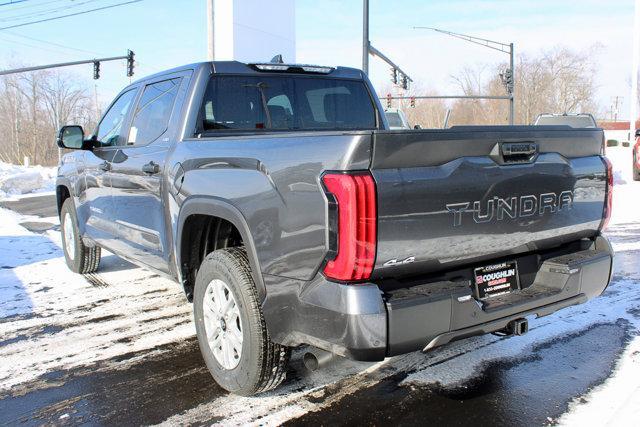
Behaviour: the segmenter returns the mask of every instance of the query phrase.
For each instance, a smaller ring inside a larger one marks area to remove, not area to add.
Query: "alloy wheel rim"
[[[231,291],[225,282],[215,278],[206,287],[203,305],[205,329],[208,345],[217,361],[221,366],[228,370],[234,369],[239,364],[242,353],[243,334],[239,308]]]
[[[73,226],[71,216],[67,213],[64,218],[63,226],[64,244],[65,250],[68,256],[72,260],[74,260],[75,254],[75,245],[73,231]]]

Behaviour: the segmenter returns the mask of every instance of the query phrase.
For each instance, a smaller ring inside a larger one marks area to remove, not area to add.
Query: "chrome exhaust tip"
[[[310,371],[314,371],[326,365],[330,362],[335,358],[334,354],[318,348],[310,347],[307,351],[303,356],[303,363],[306,369]]]

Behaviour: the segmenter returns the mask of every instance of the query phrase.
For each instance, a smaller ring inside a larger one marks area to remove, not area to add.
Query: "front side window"
[[[214,76],[210,81],[203,101],[201,126],[203,131],[226,130],[331,130],[376,129],[376,117],[374,105],[363,81],[303,76],[297,76]]]
[[[127,141],[127,145],[143,145],[148,144],[156,140],[167,130],[169,121],[178,90],[181,78],[177,78],[154,83],[146,86],[137,106]]]
[[[121,94],[111,107],[105,114],[99,124],[95,132],[96,137],[101,146],[113,146],[118,145],[120,138],[122,127],[136,93],[136,89],[131,89]]]

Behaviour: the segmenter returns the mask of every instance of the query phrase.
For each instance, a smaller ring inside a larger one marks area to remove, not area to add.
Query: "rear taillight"
[[[605,201],[603,214],[603,218],[600,225],[600,231],[604,231],[608,225],[609,221],[611,217],[612,209],[613,183],[613,171],[612,164],[607,157],[601,157],[605,165],[607,186],[606,189],[606,197]]]
[[[321,178],[327,191],[330,202],[336,209],[330,209],[330,222],[337,233],[337,238],[332,249],[336,256],[332,259],[328,260],[323,270],[325,275],[329,278],[341,281],[354,281],[365,280],[370,277],[375,260],[377,235],[376,226],[376,197],[375,182],[369,173],[338,174],[333,173],[328,173]]]

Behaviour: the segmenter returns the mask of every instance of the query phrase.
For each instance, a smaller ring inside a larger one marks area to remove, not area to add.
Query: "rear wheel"
[[[243,248],[227,248],[212,252],[203,261],[197,274],[194,295],[194,315],[199,346],[206,364],[213,377],[220,386],[233,393],[248,396],[275,388],[284,380],[291,349],[272,342],[269,336],[260,306],[246,253]]]
[[[60,217],[62,241],[66,264],[73,272],[83,274],[91,273],[96,271],[100,262],[101,250],[98,246],[88,247],[82,241],[77,224],[77,218],[74,203],[69,197],[64,203],[61,210]]]

